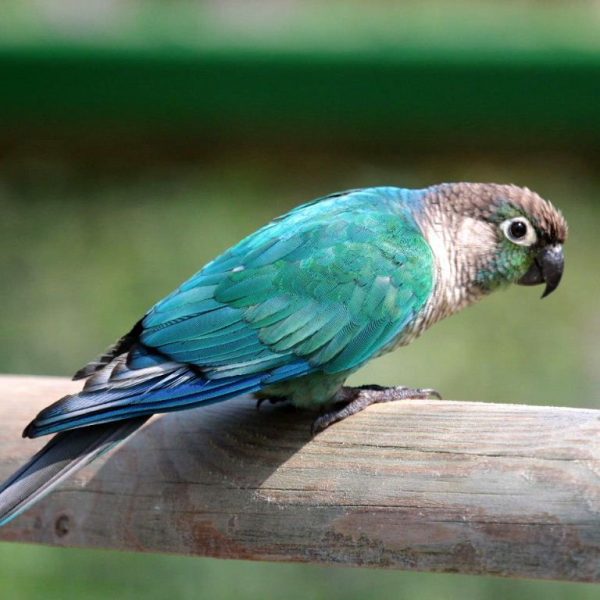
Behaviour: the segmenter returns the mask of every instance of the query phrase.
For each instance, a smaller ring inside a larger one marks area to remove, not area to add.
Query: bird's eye
[[[527,226],[524,222],[520,221],[514,221],[510,224],[509,231],[510,235],[512,239],[520,239],[524,237],[527,233]]]
[[[529,246],[533,244],[537,241],[537,236],[535,230],[531,225],[528,220],[523,217],[517,217],[515,218],[506,220],[500,226],[506,238],[517,245]]]

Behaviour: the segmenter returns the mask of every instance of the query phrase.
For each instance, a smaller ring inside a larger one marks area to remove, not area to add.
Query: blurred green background
[[[376,361],[355,376],[354,381],[436,387],[452,399],[599,407],[600,323],[597,231],[600,221],[600,2],[368,2],[223,1],[152,2],[95,0],[84,3],[4,0],[0,31],[0,272],[2,282],[0,366],[1,372],[69,375],[129,328],[150,305],[243,235],[299,203],[334,190],[383,184],[417,187],[452,180],[511,182],[532,187],[562,208],[570,224],[565,279],[558,292],[540,304],[538,289],[512,288],[438,325],[410,347]],[[32,547],[0,543],[0,595],[9,598],[135,598],[370,598],[593,598],[598,593],[594,586],[488,578],[285,565]]]

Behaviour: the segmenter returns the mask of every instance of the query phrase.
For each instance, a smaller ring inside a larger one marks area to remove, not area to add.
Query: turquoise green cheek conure
[[[0,525],[10,521],[57,485],[60,481],[134,432],[153,414],[196,407],[221,402],[242,394],[253,394],[258,401],[288,401],[299,407],[319,409],[312,431],[316,432],[375,403],[404,398],[423,398],[439,395],[433,389],[385,388],[374,385],[357,388],[344,387],[345,379],[369,360],[411,342],[435,322],[460,310],[500,287],[513,283],[528,285],[545,284],[544,297],[558,286],[563,270],[563,247],[568,227],[560,212],[531,190],[510,185],[455,183],[414,190],[391,187],[360,189],[333,194],[301,206],[266,225],[211,262],[147,312],[131,329],[102,355],[78,371],[74,378],[86,380],[81,393],[64,397],[40,412],[24,430],[25,438],[56,434],[47,445],[0,487]]]

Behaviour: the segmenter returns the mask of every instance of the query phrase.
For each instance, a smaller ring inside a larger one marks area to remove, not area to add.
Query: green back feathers
[[[307,363],[312,371],[335,373],[354,369],[380,352],[404,331],[429,299],[434,283],[432,253],[415,222],[413,213],[417,205],[416,196],[394,188],[376,188],[329,197],[299,208],[278,219],[244,240],[203,269],[169,297],[156,305],[144,320],[143,342],[177,360],[198,365],[210,377],[244,374],[280,367],[299,361]]]

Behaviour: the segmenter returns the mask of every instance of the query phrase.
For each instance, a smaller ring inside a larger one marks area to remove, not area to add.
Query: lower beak
[[[535,258],[533,264],[523,277],[520,278],[517,283],[523,285],[535,285],[545,283],[546,287],[544,292],[542,298],[546,297],[558,287],[563,273],[564,265],[564,257],[562,245],[558,245],[548,246],[542,249]]]

